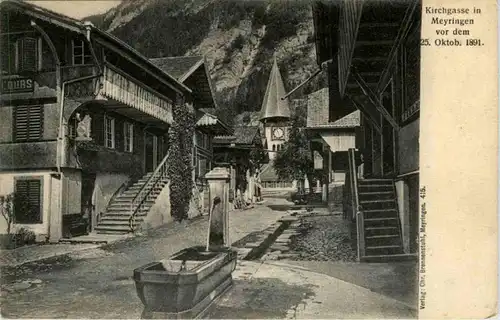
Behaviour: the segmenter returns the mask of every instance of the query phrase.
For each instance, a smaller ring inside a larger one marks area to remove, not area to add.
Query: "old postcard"
[[[495,0],[143,0],[80,1],[4,0],[0,1],[0,264],[1,314],[3,318],[210,319],[350,319],[419,318],[426,319],[487,318],[497,316],[498,256],[498,56],[497,5]]]

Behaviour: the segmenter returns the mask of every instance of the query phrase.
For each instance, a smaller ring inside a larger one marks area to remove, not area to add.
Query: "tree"
[[[304,108],[297,108],[292,118],[292,124],[290,129],[289,138],[283,145],[283,149],[279,151],[273,165],[276,173],[280,179],[288,181],[298,181],[299,185],[299,192],[303,192],[305,176],[311,184],[314,179],[315,172],[314,167],[314,162],[308,136],[305,130],[306,118],[306,114]],[[309,188],[309,192],[313,193],[313,188]]]
[[[11,232],[11,228],[14,217],[13,206],[13,200],[14,198],[12,194],[4,196],[0,196],[0,209],[2,216],[3,216],[7,223],[7,233],[9,236]]]

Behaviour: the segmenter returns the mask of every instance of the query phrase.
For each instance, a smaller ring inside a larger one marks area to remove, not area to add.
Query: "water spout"
[[[211,223],[214,210],[216,205],[222,202],[219,196],[216,196],[213,200],[213,205],[209,213],[208,229],[207,236],[205,252],[209,252],[210,244]]]

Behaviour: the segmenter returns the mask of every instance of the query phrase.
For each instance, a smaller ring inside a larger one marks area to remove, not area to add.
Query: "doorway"
[[[145,170],[146,172],[150,172],[154,171],[157,165],[158,161],[157,150],[158,150],[157,139],[156,135],[153,134],[148,132],[145,132]]]

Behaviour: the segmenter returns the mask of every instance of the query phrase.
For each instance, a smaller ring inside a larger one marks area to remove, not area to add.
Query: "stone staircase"
[[[101,218],[95,230],[99,234],[126,234],[134,231],[130,227],[130,223],[131,211],[134,206],[134,200],[140,192],[147,193],[147,197],[138,208],[132,227],[136,228],[142,223],[162,190],[166,186],[168,182],[167,178],[152,179],[156,181],[150,181],[153,173],[149,172],[113,199],[109,203],[105,213]]]
[[[365,249],[365,256],[361,259],[364,261],[385,261],[400,260],[404,255],[400,222],[397,207],[397,198],[393,180],[389,179],[360,179],[358,182],[359,198],[360,204],[363,209]]]

